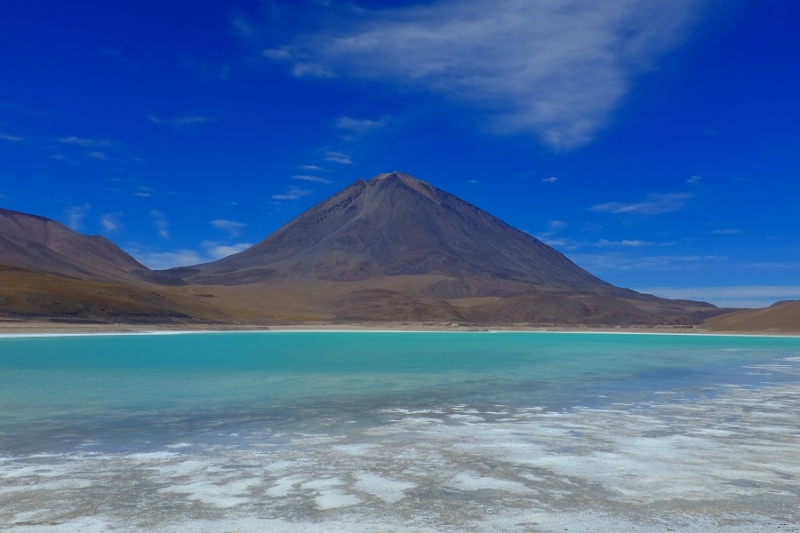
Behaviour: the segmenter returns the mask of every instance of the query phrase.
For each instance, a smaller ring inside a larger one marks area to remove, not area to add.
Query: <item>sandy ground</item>
[[[105,323],[93,322],[35,321],[0,319],[0,334],[26,334],[30,335],[49,334],[133,333],[208,331],[403,331],[550,331],[573,332],[606,332],[707,334],[716,333],[698,326],[650,326],[604,327],[582,326],[560,327],[531,324],[476,324],[449,322],[365,322],[343,323],[315,322],[293,323],[221,323],[199,322],[141,323]],[[763,332],[763,334],[774,335],[774,332]]]

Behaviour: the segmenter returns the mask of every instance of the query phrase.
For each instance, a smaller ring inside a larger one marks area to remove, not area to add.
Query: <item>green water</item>
[[[313,429],[317,421],[340,417],[343,425],[378,424],[387,409],[436,409],[457,404],[487,408],[493,405],[534,406],[557,410],[573,406],[639,399],[658,391],[680,389],[689,394],[703,394],[708,385],[731,382],[752,386],[774,379],[787,379],[747,371],[747,366],[800,356],[800,338],[538,333],[335,333],[268,332],[264,333],[228,333],[0,338],[0,453],[54,451],[92,442],[111,447],[140,446],[195,437],[212,428],[242,429],[288,425]]]

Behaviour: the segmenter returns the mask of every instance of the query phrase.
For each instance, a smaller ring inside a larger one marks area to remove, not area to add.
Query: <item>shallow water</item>
[[[21,531],[123,529],[237,531],[467,531],[576,531],[617,531],[622,523],[639,530],[735,531],[797,530],[800,465],[800,338],[540,333],[322,333],[270,332],[167,335],[0,338],[0,523]]]

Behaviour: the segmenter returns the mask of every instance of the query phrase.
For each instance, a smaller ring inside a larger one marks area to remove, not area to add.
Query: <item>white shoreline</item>
[[[694,333],[659,331],[655,332],[647,331],[589,331],[579,330],[575,331],[567,330],[563,331],[545,330],[484,330],[480,331],[462,330],[417,330],[395,329],[380,330],[364,329],[265,329],[263,330],[194,330],[115,332],[36,333],[0,333],[0,339],[9,338],[35,338],[133,336],[176,335],[209,334],[247,334],[292,333],[365,333],[398,334],[420,333],[433,334],[536,334],[623,335],[701,337],[769,338],[781,338],[800,339],[800,335],[796,334],[752,333],[700,332]]]

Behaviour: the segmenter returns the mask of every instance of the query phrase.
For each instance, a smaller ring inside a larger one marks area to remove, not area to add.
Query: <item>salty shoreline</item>
[[[759,387],[717,384],[701,395],[665,389],[653,401],[628,403],[622,398],[602,406],[580,406],[549,412],[537,407],[451,405],[422,409],[409,407],[378,412],[390,418],[385,423],[353,425],[344,432],[336,419],[315,430],[264,427],[255,431],[216,430],[199,440],[186,436],[160,448],[143,452],[98,452],[92,450],[0,458],[0,520],[17,533],[99,531],[166,531],[320,533],[331,531],[427,533],[437,531],[494,531],[512,533],[571,531],[659,533],[663,531],[749,533],[800,531],[798,509],[800,465],[796,456],[798,381],[772,383],[775,376],[800,373],[797,357],[750,368],[764,380]]]
[[[444,322],[371,322],[336,323],[326,322],[257,324],[253,323],[205,323],[197,322],[133,323],[106,323],[0,319],[0,337],[114,334],[167,334],[233,332],[264,332],[268,331],[305,332],[549,332],[572,333],[617,333],[695,335],[795,337],[800,334],[792,332],[770,331],[716,331],[700,326],[668,325],[614,326],[559,326],[524,324],[475,324]]]

